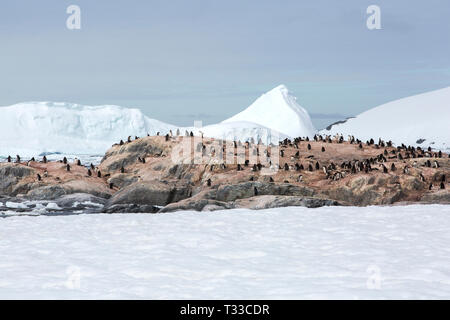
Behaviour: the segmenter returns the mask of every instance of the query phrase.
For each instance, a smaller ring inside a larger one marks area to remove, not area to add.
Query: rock
[[[25,181],[24,177],[27,178],[35,176],[36,172],[35,170],[26,166],[21,165],[12,163],[0,163],[0,194],[10,195],[14,196],[20,193],[26,193],[30,189],[29,185],[30,181]]]
[[[170,203],[179,201],[189,197],[191,194],[191,190],[190,186],[184,185],[177,185],[156,181],[151,182],[138,182],[128,186],[118,192],[109,200],[107,205],[108,207],[117,204],[130,204],[145,205],[164,206]]]
[[[163,208],[159,211],[160,213],[178,211],[183,210],[206,211],[212,211],[217,210],[230,209],[234,208],[234,204],[208,199],[194,199],[190,198],[185,200],[174,203],[169,204]]]
[[[220,186],[217,191],[216,200],[226,202],[233,201],[238,199],[249,198],[258,195],[276,195],[299,196],[313,196],[315,193],[313,189],[306,187],[283,183],[281,184],[258,182],[246,182],[237,184]]]
[[[315,198],[311,197],[285,196],[264,195],[262,196],[257,196],[245,199],[242,199],[235,201],[235,207],[238,208],[261,209],[275,208],[279,207],[298,206],[311,208],[315,208],[325,206],[337,206],[341,204],[337,201],[328,199]]]
[[[428,203],[429,203],[450,204],[450,192],[446,189],[444,190],[440,190],[436,192],[432,193],[427,193],[422,196],[421,201]]]
[[[88,202],[90,203],[97,204],[101,207],[106,204],[107,200],[103,198],[97,197],[91,194],[81,193],[73,193],[75,194],[64,195],[55,201],[58,206],[62,208],[68,208],[79,207],[84,203]],[[92,205],[90,206],[94,206],[96,205]]]
[[[67,194],[81,193],[85,193],[93,195],[97,197],[103,198],[107,198],[111,197],[112,191],[105,186],[107,185],[89,183],[88,181],[82,180],[73,180],[68,182],[56,185],[44,186],[31,190],[27,195],[28,198],[38,200],[53,200]]]
[[[106,213],[157,213],[160,209],[160,207],[149,205],[126,204],[116,204],[108,207],[102,210],[101,212]]]

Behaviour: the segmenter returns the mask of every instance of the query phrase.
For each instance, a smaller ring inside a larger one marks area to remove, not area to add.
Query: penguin
[[[258,170],[260,171],[262,167],[262,165],[263,164],[259,163],[257,165]]]
[[[446,177],[444,173],[441,178],[441,182],[445,182],[446,181]]]
[[[307,146],[308,151],[309,150],[311,150],[311,145],[309,143]]]
[[[250,181],[254,181],[254,177],[252,175],[249,180]]]
[[[295,167],[296,171],[300,171],[300,167],[298,163],[295,163]]]
[[[165,137],[165,141],[169,141],[169,134],[166,134]]]
[[[119,144],[121,147],[124,143],[125,142],[121,139],[119,143]]]
[[[258,195],[258,191],[256,187],[254,187],[254,195],[257,196]]]
[[[101,172],[100,169],[97,173],[97,177],[100,178],[101,178],[102,174],[101,176]]]
[[[16,162],[19,163],[20,163],[20,161],[21,159],[19,155],[16,155]]]
[[[249,160],[247,160],[249,159],[245,160],[244,165],[247,166],[249,165]]]
[[[87,171],[88,176],[92,176],[92,172],[89,168]]]
[[[95,168],[93,164],[91,162],[90,167],[92,170],[95,170]]]
[[[131,136],[128,136],[127,141],[129,144],[131,141]]]
[[[274,181],[275,180],[271,177],[269,177],[269,182],[273,183]]]
[[[124,173],[125,171],[124,167],[122,166],[120,170],[121,173]]]
[[[237,171],[241,171],[242,169],[241,164],[237,164]]]
[[[403,160],[403,157],[401,153],[398,153],[398,158],[399,160]]]
[[[359,149],[363,149],[362,143],[359,143]]]
[[[280,156],[283,157],[284,157],[284,150],[280,150]]]
[[[109,188],[112,189],[114,188],[114,185],[112,181],[109,185]]]
[[[46,169],[44,172],[44,177],[48,177],[48,172]]]
[[[394,163],[392,163],[391,166],[391,171],[396,171],[396,167]]]
[[[285,171],[289,171],[289,166],[286,162],[284,165],[284,169]]]
[[[428,190],[432,190],[433,185],[431,182],[428,188]]]
[[[403,170],[404,175],[405,174],[408,174],[409,173],[409,169],[408,166],[405,166]]]
[[[35,162],[35,158],[33,156],[30,161],[33,162]]]
[[[63,163],[66,164],[67,164],[67,159],[65,156],[63,159]]]
[[[43,163],[47,163],[47,158],[44,154],[43,159]]]
[[[320,165],[319,162],[316,162],[315,167],[316,170],[319,170],[320,169]]]
[[[444,182],[441,182],[440,185],[440,189],[445,189],[445,186]]]
[[[310,164],[309,163],[308,170],[308,171],[312,172],[313,170],[313,166]]]
[[[144,165],[146,162],[145,157],[143,157],[141,161]]]
[[[252,168],[252,171],[257,171],[257,168],[255,163]]]
[[[302,174],[301,176],[300,174],[297,179],[297,182],[302,182],[303,178]]]
[[[11,156],[9,155],[7,159],[7,163],[8,161],[10,164],[11,160]]]
[[[426,181],[425,178],[421,172],[419,175],[419,176],[422,182],[425,182]]]
[[[41,181],[41,177],[39,173],[38,172],[37,177],[38,181]]]
[[[194,135],[192,131],[190,133],[190,137],[193,137]]]
[[[321,151],[324,152],[325,152],[325,149],[322,145]]]
[[[388,173],[388,170],[385,165],[382,165],[383,169],[383,173]]]
[[[210,187],[211,187],[211,179],[208,179],[207,182],[207,186]]]
[[[435,160],[434,161],[434,166],[433,164],[434,168],[439,168],[440,167],[439,163]]]
[[[77,163],[77,165],[80,166],[82,165],[80,160],[78,158]]]
[[[70,169],[70,165],[68,164],[66,164],[66,169],[69,173]]]
[[[177,128],[176,135],[179,136],[180,136],[180,130],[181,129]]]

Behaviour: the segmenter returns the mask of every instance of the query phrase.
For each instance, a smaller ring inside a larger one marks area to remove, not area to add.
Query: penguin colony
[[[308,183],[310,175],[319,175],[320,179],[332,183],[353,175],[379,173],[398,176],[405,175],[416,176],[427,185],[429,190],[447,189],[447,182],[445,173],[439,174],[442,161],[448,164],[445,159],[450,157],[439,151],[404,145],[394,146],[392,142],[380,139],[376,142],[373,138],[365,142],[349,135],[346,140],[342,135],[329,136],[315,135],[311,141],[308,137],[283,140],[279,142],[279,162],[276,166],[272,163],[271,154],[271,148],[275,145],[262,146],[260,141],[256,144],[253,138],[246,142],[234,141],[230,144],[223,141],[221,153],[244,159],[243,163],[229,164],[208,164],[205,172],[209,172],[204,178],[204,185],[208,187],[214,187],[214,173],[224,171],[249,173],[248,181],[255,181],[259,179],[259,173],[264,169],[278,169],[274,175],[267,177],[266,181],[270,182],[287,183]],[[66,157],[58,161],[64,165],[63,169],[68,174],[72,173],[74,166],[85,168],[85,173],[87,177],[107,179],[110,174],[103,175],[99,168],[91,164],[85,167],[78,158],[71,164]],[[194,148],[204,156],[215,156],[218,151],[207,143],[201,142]],[[333,145],[337,148],[346,145],[353,145],[353,151],[345,157],[334,154]],[[181,133],[178,129],[175,136],[172,131],[164,135],[158,134],[166,143],[176,142]],[[122,147],[142,138],[129,136],[125,141],[121,140],[112,146]],[[35,161],[44,164],[50,163],[45,155],[39,162],[34,157],[25,162],[30,167]],[[45,169],[35,177],[38,182],[44,181],[49,175]],[[144,154],[137,157],[136,162],[145,165],[148,155]],[[117,171],[124,175],[128,171],[124,163]],[[20,156],[16,154],[15,163],[24,164]],[[195,133],[186,131],[183,136],[193,138]],[[111,181],[108,185],[110,189],[119,190]],[[239,147],[244,147],[245,153],[237,155]],[[257,159],[255,164],[250,162],[250,149],[252,155],[251,159]],[[13,158],[9,155],[6,162],[13,162]]]

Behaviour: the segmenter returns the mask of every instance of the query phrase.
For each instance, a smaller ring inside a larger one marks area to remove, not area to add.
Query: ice
[[[376,141],[381,138],[387,141],[391,140],[398,145],[402,143],[408,145],[421,146],[426,148],[430,145],[433,149],[450,150],[450,132],[449,128],[450,112],[450,87],[442,89],[421,94],[390,102],[364,112],[342,124],[337,124],[332,126],[331,130],[324,129],[320,133],[329,134],[343,134],[347,139],[347,135],[352,135],[364,141],[369,140],[372,138]]]
[[[314,209],[294,207],[254,211],[242,209],[200,213],[188,211],[164,214],[134,214],[55,216],[17,216],[0,219],[0,299],[34,298],[173,299],[380,299],[448,299],[450,295],[450,252],[448,248],[450,241],[450,205],[412,205],[407,206],[363,207],[325,207]]]

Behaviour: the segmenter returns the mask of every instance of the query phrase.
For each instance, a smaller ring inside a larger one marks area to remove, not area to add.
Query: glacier
[[[406,145],[426,147],[431,146],[434,150],[450,151],[450,87],[442,89],[408,97],[390,102],[371,109],[360,114],[342,123],[333,125],[328,128],[321,131],[322,134],[342,134],[346,137],[352,135],[364,141],[368,140],[381,138],[387,141],[391,140],[397,145],[404,143]]]
[[[221,123],[205,126],[200,128],[188,127],[180,127],[150,118],[143,114],[139,109],[122,107],[113,105],[90,106],[61,102],[26,102],[0,108],[1,115],[0,124],[0,157],[14,156],[18,154],[24,157],[31,157],[44,154],[61,156],[61,154],[67,155],[70,160],[76,157],[88,160],[93,155],[101,156],[112,144],[119,142],[121,139],[126,140],[128,136],[138,136],[155,135],[159,132],[164,135],[171,130],[175,134],[178,128],[182,136],[186,130],[209,137],[221,139],[232,139],[244,141],[252,139],[256,141],[270,141],[276,138],[280,139],[299,136],[312,136],[316,134],[306,110],[300,107],[285,86],[279,86],[264,95],[234,119],[228,119]],[[260,116],[264,114],[265,120]]]

